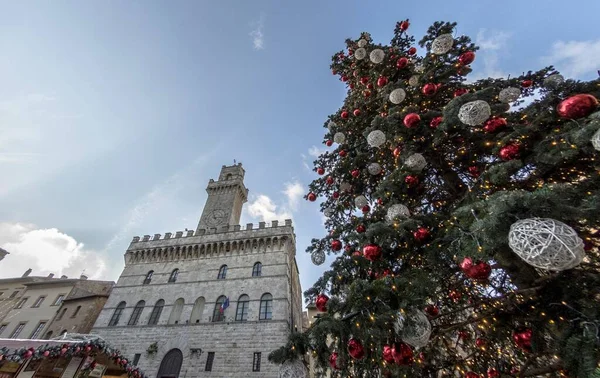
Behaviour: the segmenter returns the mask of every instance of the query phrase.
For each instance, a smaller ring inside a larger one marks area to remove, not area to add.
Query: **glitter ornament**
[[[302,361],[300,360],[294,360],[292,361],[287,361],[282,364],[279,370],[279,378],[308,378],[308,373]]]
[[[430,126],[432,129],[436,129],[443,121],[443,117],[439,116],[434,118],[430,121]]]
[[[334,214],[334,210],[330,208],[328,208],[323,211],[325,212],[323,212],[326,217],[330,217]],[[334,197],[335,198],[336,198],[335,194]]]
[[[424,347],[428,342],[430,338],[432,330],[432,326],[427,317],[423,312],[417,309],[411,309],[404,314],[400,313],[394,325],[396,331],[401,337],[404,342],[416,348]]]
[[[392,347],[388,345],[384,345],[383,347],[383,351],[382,356],[385,361],[390,364],[394,364],[395,360],[394,361],[393,351],[393,347]]]
[[[377,175],[381,173],[382,172],[382,168],[380,164],[378,163],[372,163],[368,165],[367,169],[370,175]]]
[[[595,110],[598,105],[598,100],[593,96],[589,94],[577,94],[566,99],[559,103],[557,107],[557,112],[560,117],[570,119],[576,119],[588,116]]]
[[[375,244],[369,244],[365,246],[364,246],[362,251],[365,258],[371,261],[374,261],[378,259],[381,255],[381,247]]]
[[[458,117],[462,123],[472,126],[480,125],[488,119],[491,115],[491,109],[488,103],[482,100],[475,100],[462,105],[459,110]]]
[[[352,185],[351,184],[346,182],[342,182],[340,185],[340,191],[344,192],[349,191],[352,189]]]
[[[372,147],[379,147],[382,145],[386,142],[386,137],[384,133],[380,130],[376,130],[372,131],[368,134],[367,139],[368,144]]]
[[[386,220],[388,223],[392,223],[398,220],[406,219],[406,218],[410,217],[410,212],[408,208],[404,205],[402,204],[394,204],[388,208],[386,215]]]
[[[444,54],[451,50],[454,43],[454,39],[452,34],[442,34],[434,39],[431,46],[431,53],[438,55]]]
[[[323,264],[325,260],[326,257],[324,252],[322,251],[314,251],[311,255],[311,260],[313,263],[313,264],[318,266]]]
[[[330,131],[333,131],[333,129],[337,128],[337,124],[333,121],[329,121],[328,125],[327,126]]]
[[[385,55],[384,51],[381,49],[374,49],[370,54],[369,56],[372,63],[377,64],[381,63],[384,59]]]
[[[334,134],[334,138],[333,139],[335,143],[340,144],[344,144],[346,140],[344,133],[340,132],[338,132]]]
[[[416,153],[409,156],[404,163],[404,166],[408,169],[412,171],[419,172],[423,170],[427,164],[427,162],[423,155],[419,154],[420,153]]]
[[[357,44],[359,47],[360,48],[365,47],[367,45],[367,41],[366,40],[361,38],[357,43]]]
[[[565,79],[562,75],[558,74],[553,74],[544,79],[543,83],[545,87],[547,87],[552,89],[560,87],[563,83],[564,83]]]
[[[560,271],[570,269],[580,264],[585,256],[584,244],[573,228],[559,221],[547,218],[530,218],[517,221],[511,225],[508,237],[509,247],[520,257],[529,264],[538,268],[553,271]]]
[[[521,94],[521,90],[519,88],[513,87],[509,87],[501,90],[498,97],[499,101],[503,103],[509,103],[513,102],[517,100]]]
[[[354,54],[354,56],[357,60],[361,60],[365,58],[367,54],[366,49],[361,47],[362,48],[358,48]]]
[[[357,208],[361,208],[368,204],[368,202],[367,198],[363,195],[360,195],[355,198],[354,202]]]
[[[419,86],[419,79],[420,79],[419,75],[414,75],[409,78],[408,82],[410,86],[415,87]]]
[[[351,338],[348,342],[347,346],[348,352],[351,357],[355,359],[361,359],[364,357],[365,353],[364,348],[361,342],[355,338]]]
[[[394,359],[394,362],[399,365],[404,366],[410,365],[414,362],[412,349],[407,343],[401,342],[395,344],[392,350],[392,354]]]
[[[329,301],[329,297],[327,295],[323,294],[319,294],[317,297],[315,304],[319,312],[326,312],[327,310],[327,302]]]
[[[600,129],[595,132],[591,139],[591,142],[594,148],[598,151],[600,151]]]
[[[399,104],[405,100],[406,96],[406,92],[401,88],[397,88],[390,93],[389,98],[390,102],[394,104]]]

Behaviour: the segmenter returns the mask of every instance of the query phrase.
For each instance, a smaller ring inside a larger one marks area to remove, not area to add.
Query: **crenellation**
[[[149,241],[150,237],[150,235],[144,235],[142,241],[144,242]]]
[[[258,223],[259,229],[264,229],[266,224],[263,220],[262,222],[260,222]]]
[[[166,234],[165,232],[165,238],[163,239],[170,239],[172,234],[171,232],[167,232]]]
[[[154,241],[155,240],[160,240],[161,234],[154,234],[154,236],[152,240]]]
[[[183,235],[183,231],[177,231],[175,235],[175,238],[181,238]]]
[[[186,236],[186,237],[190,237],[194,235],[194,230],[188,230]]]

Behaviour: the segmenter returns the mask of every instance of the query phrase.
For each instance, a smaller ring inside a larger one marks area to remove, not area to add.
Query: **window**
[[[259,320],[271,320],[272,318],[272,295],[268,293],[266,293],[261,297],[260,306]]]
[[[39,307],[44,300],[45,298],[45,296],[40,296],[34,303],[34,304],[30,307],[35,308]]]
[[[223,321],[224,319],[224,309],[226,308],[225,304],[226,298],[225,296],[220,296],[216,301],[213,313],[212,321],[215,322]]]
[[[28,299],[28,297],[24,297],[26,298],[23,298],[19,301],[15,307],[15,309],[19,309],[23,307],[23,306],[26,302]]]
[[[62,302],[65,296],[65,294],[59,294],[53,303],[52,306],[57,306],[61,305]]]
[[[171,274],[168,281],[170,283],[176,282],[179,271],[178,269],[174,269]]]
[[[45,339],[48,340],[52,337],[53,333],[53,331],[48,331],[45,336]]]
[[[252,371],[254,372],[258,372],[260,371],[261,359],[261,352],[254,352],[253,362],[253,366]]]
[[[67,310],[67,308],[64,308],[59,314],[56,319],[57,321],[62,319],[65,314]]]
[[[15,291],[11,294],[9,298],[13,298],[17,295],[19,291],[17,291],[19,290]]]
[[[74,312],[71,316],[71,318],[75,318],[77,315],[81,308],[81,306],[77,306],[75,311]]]
[[[227,270],[227,265],[223,265],[219,270],[218,276],[217,279],[224,279],[226,278]]]
[[[135,306],[129,321],[127,325],[135,325],[137,324],[143,310],[145,306],[145,301],[141,300]]]
[[[119,303],[119,304],[115,310],[108,324],[108,326],[116,326],[118,323],[124,309],[127,303],[123,301]]]
[[[3,292],[0,292],[0,296],[4,295],[3,294]]]
[[[149,284],[151,282],[154,271],[152,271],[152,270],[148,272],[143,283],[145,286],[145,284]]]
[[[41,333],[47,322],[45,321],[41,321],[33,332],[30,337],[30,339],[37,339],[38,337]]]
[[[202,317],[204,309],[205,301],[204,297],[200,297],[195,301],[190,318],[190,323],[199,323]]]
[[[161,300],[157,301],[153,309],[148,322],[149,325],[154,325],[158,324],[158,322],[164,306],[164,300],[160,299]]]
[[[178,298],[175,302],[168,320],[168,324],[178,324],[180,320],[183,309],[185,303],[183,298]]]
[[[260,262],[256,262],[253,267],[252,276],[255,277],[260,277],[262,274],[262,265]]]
[[[207,359],[205,367],[205,371],[212,371],[212,367],[214,359],[215,353],[216,352],[208,352]]]
[[[139,362],[141,356],[142,355],[138,353],[134,355],[133,363],[132,364],[136,367]]]
[[[6,328],[7,328],[8,324],[3,324],[1,325],[0,326],[0,336],[3,333]]]
[[[248,315],[249,299],[248,295],[243,294],[245,295],[240,296],[237,303],[236,317],[235,320],[238,321],[247,321]]]
[[[60,336],[62,336],[66,334],[67,332],[66,328],[65,330],[63,330],[60,334]]]
[[[27,324],[24,322],[20,322],[22,323],[19,323],[10,336],[10,338],[16,339],[19,335],[25,326]]]

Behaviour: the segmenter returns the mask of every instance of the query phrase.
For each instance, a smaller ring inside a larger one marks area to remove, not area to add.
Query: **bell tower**
[[[217,182],[210,178],[207,188],[208,197],[201,216],[196,232],[200,229],[218,228],[228,225],[235,225],[239,224],[243,204],[247,201],[248,191],[243,182],[245,172],[240,162],[231,166],[222,166]]]

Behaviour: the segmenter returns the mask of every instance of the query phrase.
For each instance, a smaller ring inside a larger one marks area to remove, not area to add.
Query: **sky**
[[[0,0],[0,246],[11,253],[0,264],[0,277],[19,276],[30,267],[35,275],[67,275],[116,280],[123,267],[123,255],[133,236],[195,229],[206,198],[205,186],[210,178],[217,178],[221,166],[241,161],[246,171],[245,183],[251,193],[240,223],[293,219],[297,242],[297,258],[303,290],[307,290],[328,266],[314,267],[305,251],[311,239],[326,235],[318,205],[302,199],[314,177],[313,161],[323,149],[324,121],[342,105],[346,90],[329,69],[331,55],[344,48],[345,38],[358,38],[362,31],[369,31],[376,42],[389,43],[396,21],[410,18],[410,30],[419,40],[429,25],[438,20],[459,22],[456,33],[469,35],[482,49],[478,52],[471,77],[514,75],[553,64],[568,78],[594,79],[600,66],[600,34],[596,26],[600,3],[596,0],[580,0],[577,5],[562,1],[484,1],[480,0],[411,2],[403,1],[248,1],[16,1]]]

